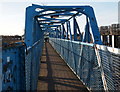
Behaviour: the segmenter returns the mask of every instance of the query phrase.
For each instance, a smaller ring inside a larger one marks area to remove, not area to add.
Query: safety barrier
[[[0,86],[0,90],[3,91],[21,91],[28,90],[26,91],[35,90],[37,89],[37,85],[38,77],[40,66],[40,57],[42,54],[43,41],[45,40],[41,39],[36,42],[30,47],[27,48],[25,43],[21,42],[15,43],[9,45],[3,46],[1,53],[0,51],[1,60],[2,60],[0,64],[1,68],[1,74],[0,79],[1,81]]]
[[[90,44],[81,42],[73,41],[62,39],[54,38],[50,38],[50,42],[52,45],[61,56],[66,62],[69,66],[85,85],[91,90],[103,90],[107,91],[112,90],[120,90],[120,70],[120,49],[108,47],[100,45]],[[15,44],[10,46],[11,47],[6,47],[2,49],[2,54],[1,56],[2,60],[0,64],[3,64],[0,66],[2,66],[1,70],[2,74],[0,77],[1,81],[0,86],[0,90],[4,91],[9,90],[27,90],[27,91],[31,90],[35,90],[37,89],[37,85],[38,77],[40,66],[40,58],[42,54],[42,48],[44,43],[42,38],[38,41],[36,42],[31,46],[33,47],[28,47],[27,50],[25,44],[21,42]]]
[[[2,53],[2,60],[1,62],[2,66],[1,73],[2,71],[2,76],[0,76],[2,84],[0,86],[1,89],[0,90],[3,91],[12,91],[25,90],[25,66],[24,68],[25,62],[25,45],[22,43],[13,43],[15,44],[11,47],[3,47],[1,52],[0,53]]]
[[[56,51],[58,52],[68,65],[80,79],[84,84],[85,85],[90,89],[88,90],[103,90],[107,91],[114,90],[120,90],[120,66],[120,49],[113,48],[100,45],[96,45],[92,44],[79,42],[75,41],[73,41],[62,39],[54,38],[50,38],[50,42]]]
[[[25,70],[26,74],[26,90],[30,91],[31,90],[36,90],[37,89],[37,85],[38,77],[40,66],[40,58],[42,54],[43,40],[42,38],[41,40],[40,40],[33,44],[33,46],[29,48],[27,48],[27,55],[25,57],[25,68],[26,72]]]

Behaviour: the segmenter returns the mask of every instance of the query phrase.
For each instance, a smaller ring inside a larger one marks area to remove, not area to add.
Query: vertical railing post
[[[67,22],[68,30],[70,33],[70,40],[72,40],[72,36],[70,24],[70,21]]]
[[[86,23],[87,21],[86,25],[85,30],[83,41],[83,42],[87,42],[90,43],[90,31],[89,24],[88,17],[86,17]]]
[[[67,31],[66,33],[66,37],[68,40],[68,33],[69,29],[68,26],[68,22],[66,22]]]
[[[62,37],[62,26],[58,27],[60,28],[60,40]]]
[[[62,39],[65,39],[65,31],[64,24],[62,24]]]
[[[78,30],[80,38],[80,41],[82,41],[82,34],[81,34],[79,26],[75,18],[76,28]]]
[[[85,7],[85,11],[84,12],[89,19],[92,33],[93,35],[94,43],[97,44],[102,44],[102,43],[99,30],[95,16],[94,11],[92,7]]]
[[[59,32],[58,28],[56,28],[56,38],[58,38]]]
[[[73,17],[73,27],[74,37],[74,41],[77,41],[77,33],[76,26],[75,17]]]

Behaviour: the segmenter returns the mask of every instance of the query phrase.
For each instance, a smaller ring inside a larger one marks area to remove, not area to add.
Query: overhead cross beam
[[[63,34],[65,33],[61,34],[63,32],[60,32],[62,28],[61,28],[61,24],[64,27],[64,24],[67,23],[67,32],[66,33],[67,37],[66,38],[68,39],[68,33],[70,34],[70,38],[72,41],[71,26],[70,21],[73,17],[74,18],[74,22],[73,29],[75,34],[74,34],[76,41],[77,39],[77,29],[80,35],[82,35],[80,31],[79,26],[76,20],[76,16],[81,16],[82,14],[86,16],[87,17],[89,21],[89,26],[88,23],[86,25],[85,34],[88,33],[88,35],[87,36],[90,36],[90,26],[91,28],[91,32],[93,36],[94,43],[97,44],[102,44],[102,43],[98,27],[94,12],[93,8],[89,6],[42,6],[33,4],[33,5],[26,8],[26,14],[25,37],[25,41],[27,45],[28,46],[32,46],[32,45],[39,37],[36,40],[34,39],[39,32],[42,35],[46,28],[56,29],[57,31],[58,27],[60,29],[59,33],[54,34],[54,35],[58,34],[56,35],[60,34],[61,37],[65,35]],[[84,42],[91,42],[87,40],[90,38],[91,37],[87,37],[88,39],[84,39]],[[86,34],[84,37],[81,38],[86,38]],[[55,36],[53,37],[57,37],[59,36]],[[66,28],[63,28],[65,30]],[[38,25],[40,26],[35,26]],[[65,38],[64,36],[63,38]],[[81,41],[83,41],[82,39]]]

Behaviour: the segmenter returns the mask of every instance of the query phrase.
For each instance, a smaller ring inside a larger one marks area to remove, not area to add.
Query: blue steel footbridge
[[[26,10],[25,31],[24,40],[19,42],[17,41],[13,43],[7,44],[3,44],[1,60],[0,67],[1,67],[0,82],[0,90],[3,91],[30,91],[49,90],[53,91],[72,90],[77,90],[81,92],[92,91],[116,91],[120,90],[120,49],[109,47],[102,45],[102,42],[97,23],[93,8],[90,6],[44,6],[32,4],[32,6],[27,7]],[[86,23],[85,26],[85,30],[81,31],[79,24],[80,24],[79,18],[84,14]],[[15,40],[18,38],[10,38]],[[47,39],[48,41],[43,40]]]

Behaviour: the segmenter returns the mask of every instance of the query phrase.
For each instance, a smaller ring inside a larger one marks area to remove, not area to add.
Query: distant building
[[[103,44],[109,46],[117,48],[120,48],[120,24],[113,24],[109,26],[101,26],[99,30],[100,30],[101,38],[103,42]]]

